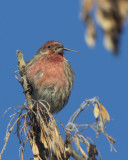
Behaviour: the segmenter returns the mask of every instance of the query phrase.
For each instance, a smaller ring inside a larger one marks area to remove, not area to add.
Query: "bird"
[[[71,66],[68,61],[65,57],[65,55],[64,50],[69,51],[78,52],[76,51],[65,48],[64,47],[61,43],[57,41],[51,40],[52,41],[48,41],[43,45],[41,47],[37,52],[33,58],[32,58],[26,63],[25,70],[27,81],[31,89],[30,96],[31,94],[32,99],[36,101],[40,101],[44,102],[47,107],[48,108],[49,108],[50,113],[57,113],[64,108],[68,101],[74,81],[74,72]]]

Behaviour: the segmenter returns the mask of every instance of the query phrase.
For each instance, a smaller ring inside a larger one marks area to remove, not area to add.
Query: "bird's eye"
[[[51,48],[51,46],[48,46],[48,48]]]

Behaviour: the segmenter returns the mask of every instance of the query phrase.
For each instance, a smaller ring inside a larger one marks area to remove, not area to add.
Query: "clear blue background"
[[[95,96],[98,96],[100,100],[109,112],[113,121],[107,124],[107,133],[116,139],[115,149],[116,148],[118,152],[110,152],[110,147],[108,142],[104,135],[101,134],[98,139],[95,138],[95,134],[90,132],[84,132],[88,136],[92,136],[96,143],[101,153],[103,160],[117,160],[126,159],[128,139],[128,126],[127,128],[128,116],[128,44],[127,40],[128,34],[128,30],[125,25],[121,39],[120,54],[117,58],[103,48],[103,38],[102,31],[99,29],[97,44],[93,49],[88,48],[84,41],[84,36],[85,28],[79,17],[80,17],[80,1],[68,0],[61,1],[59,0],[37,0],[39,1],[31,0],[1,0],[0,3],[0,72],[0,126],[0,148],[1,150],[4,143],[5,132],[9,119],[9,115],[13,113],[11,110],[3,119],[2,114],[7,108],[12,106],[23,105],[25,99],[22,88],[14,77],[14,73],[17,69],[17,63],[16,50],[19,49],[24,53],[24,57],[26,61],[32,57],[40,47],[44,43],[48,40],[56,40],[61,42],[65,47],[80,51],[80,54],[77,53],[67,52],[66,56],[75,72],[75,82],[70,99],[66,107],[58,114],[55,117],[65,125],[72,114],[86,98],[91,98]],[[16,136],[13,132],[9,140],[5,151],[3,155],[3,160],[8,160],[10,159],[17,160],[19,156],[18,149],[20,145]],[[93,115],[84,112],[79,119],[79,123],[87,123],[94,120]],[[31,150],[28,143],[25,151],[25,155],[24,159],[26,160],[32,157]]]

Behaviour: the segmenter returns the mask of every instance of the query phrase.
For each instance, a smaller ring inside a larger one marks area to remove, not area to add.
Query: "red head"
[[[64,50],[69,51],[78,52],[76,51],[65,48],[64,47],[61,43],[57,41],[51,40],[52,41],[48,41],[40,48],[46,51],[48,51],[47,54],[58,54],[62,56],[64,56]]]
[[[48,48],[50,47],[48,46],[52,46],[57,45],[62,43],[52,40],[51,41],[47,41],[42,47],[43,49]]]
[[[44,50],[49,51],[46,53],[51,54],[58,54],[62,56],[64,56],[64,51],[63,53],[64,47],[60,42],[55,41],[51,40],[53,41],[49,41],[44,44],[41,48]]]

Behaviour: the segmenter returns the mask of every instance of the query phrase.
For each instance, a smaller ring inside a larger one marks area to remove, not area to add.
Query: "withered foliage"
[[[5,150],[8,140],[14,127],[16,128],[17,138],[18,136],[21,146],[19,149],[19,159],[24,160],[24,154],[26,142],[29,141],[33,154],[33,160],[49,160],[47,159],[55,160],[68,160],[71,156],[76,160],[96,160],[98,155],[101,158],[99,150],[94,142],[91,138],[84,135],[84,131],[90,128],[98,135],[101,132],[106,136],[110,144],[111,148],[116,151],[113,145],[116,141],[106,133],[106,121],[110,122],[110,118],[109,114],[105,108],[100,102],[97,98],[87,99],[83,102],[76,112],[72,115],[67,124],[65,128],[62,123],[59,122],[65,132],[65,141],[61,136],[57,126],[56,121],[52,114],[49,111],[49,106],[47,102],[41,101],[36,101],[32,100],[29,94],[29,89],[25,87],[27,87],[27,82],[25,78],[24,72],[24,68],[25,62],[23,61],[23,57],[22,53],[18,50],[18,63],[21,82],[16,75],[17,80],[21,83],[25,92],[27,105],[26,103],[22,106],[12,107],[5,111],[7,112],[10,109],[14,109],[14,114],[10,115],[11,119],[8,124],[5,139],[5,143],[2,150],[0,154],[0,160],[4,150]],[[96,121],[91,124],[86,123],[84,124],[76,124],[76,120],[81,114],[81,112],[86,111],[91,109]],[[76,145],[77,151],[73,148],[73,143]],[[18,111],[15,110],[18,109]]]
[[[5,144],[2,150],[0,156],[0,160],[6,146],[12,130],[13,130],[16,125],[16,131],[18,139],[19,137],[19,141],[22,145],[19,149],[19,159],[23,160],[23,154],[25,147],[26,142],[29,140],[34,156],[34,158],[39,160],[46,159],[49,157],[51,158],[49,159],[53,159],[53,157],[56,157],[56,159],[65,159],[65,155],[64,142],[61,136],[57,127],[55,119],[45,106],[43,108],[39,105],[43,103],[41,102],[37,102],[34,106],[34,107],[35,108],[31,109],[25,105],[24,106],[20,106],[21,109],[13,114],[11,119],[9,123],[8,123],[5,140]],[[12,122],[15,118],[15,122],[12,126]],[[18,107],[11,107],[14,108],[20,108]]]
[[[118,49],[119,45],[120,35],[122,31],[123,25],[126,20],[128,17],[128,0],[82,0],[82,19],[86,25],[85,40],[88,45],[92,47],[95,45],[96,41],[96,37],[97,33],[96,29],[96,25],[95,21],[98,22],[99,26],[102,28],[104,35],[104,44],[106,48],[110,51],[117,53],[118,53]]]
[[[5,140],[5,144],[2,150],[0,155],[0,159],[6,147],[9,138],[11,133],[16,125],[16,132],[22,147],[19,148],[19,160],[25,160],[23,155],[25,148],[25,144],[29,140],[33,155],[34,160],[44,160],[49,158],[52,160],[56,159],[57,160],[64,160],[69,159],[70,156],[74,157],[74,159],[81,159],[86,160],[90,159],[95,160],[98,154],[101,160],[100,153],[95,143],[91,138],[84,135],[84,131],[90,128],[95,131],[96,135],[97,135],[101,132],[106,136],[110,144],[112,149],[116,151],[113,145],[115,141],[112,137],[107,134],[105,130],[106,126],[106,121],[110,121],[109,114],[103,105],[99,102],[100,101],[96,98],[85,100],[77,111],[73,114],[65,128],[59,121],[65,131],[66,136],[66,140],[64,141],[60,134],[60,133],[57,127],[56,122],[53,116],[49,111],[47,107],[43,103],[42,101],[35,102],[33,109],[31,109],[25,105],[17,107],[10,107],[16,110],[18,108],[22,108],[10,116],[12,117],[9,123],[8,123]],[[96,122],[89,124],[78,124],[75,122],[78,117],[82,111],[89,110],[91,107],[91,103],[93,106],[93,112]],[[73,149],[72,145],[73,141],[76,146],[77,150],[81,152],[79,154]],[[85,144],[85,147],[82,147],[82,144]],[[12,123],[15,118],[14,124]]]

